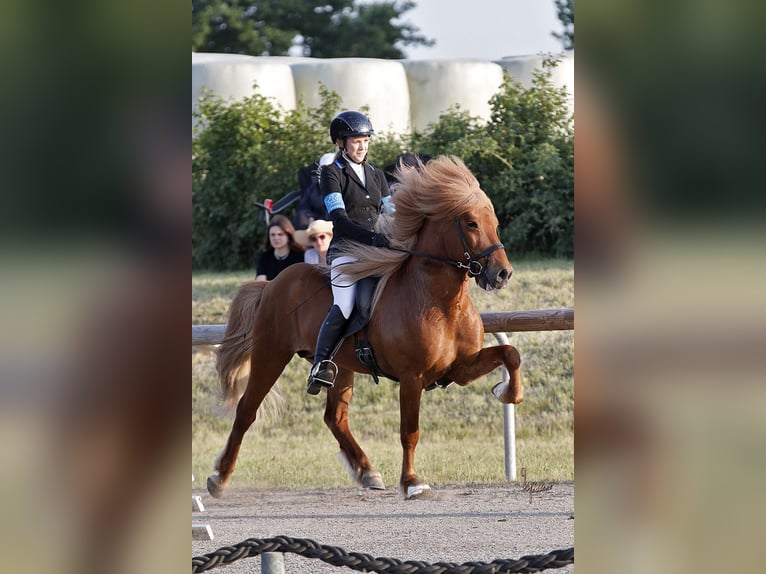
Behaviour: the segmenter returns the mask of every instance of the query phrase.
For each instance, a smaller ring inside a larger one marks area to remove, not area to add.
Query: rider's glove
[[[386,248],[390,247],[390,243],[388,239],[384,234],[376,233],[373,237],[372,246]]]

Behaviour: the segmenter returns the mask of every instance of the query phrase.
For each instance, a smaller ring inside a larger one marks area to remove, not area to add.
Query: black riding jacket
[[[320,179],[320,186],[329,215],[333,223],[333,237],[330,248],[345,240],[351,240],[370,245],[374,244],[376,234],[374,228],[382,207],[382,199],[389,195],[389,189],[383,172],[364,161],[363,165],[366,181],[366,186],[362,184],[354,171],[345,158],[341,156],[332,163],[323,167]]]

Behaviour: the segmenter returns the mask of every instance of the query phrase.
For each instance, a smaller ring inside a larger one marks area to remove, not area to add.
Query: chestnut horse
[[[415,475],[414,455],[419,436],[420,395],[427,386],[454,383],[464,386],[504,364],[510,375],[510,382],[497,385],[492,391],[502,403],[521,403],[520,354],[512,345],[485,347],[483,322],[468,293],[471,277],[486,291],[505,287],[513,270],[497,234],[498,221],[491,202],[471,172],[455,157],[441,156],[418,168],[403,168],[394,197],[397,212],[391,217],[383,217],[392,246],[391,250],[353,244],[343,252],[358,259],[343,270],[358,279],[372,275],[381,276],[366,333],[381,372],[400,383],[400,428],[403,453],[400,486],[405,498],[428,497],[431,488]],[[227,444],[215,462],[216,473],[207,478],[210,495],[220,497],[233,472],[243,436],[255,420],[258,409],[295,352],[311,362],[319,328],[333,300],[326,269],[300,263],[285,269],[272,282],[252,281],[241,287],[232,303],[225,338],[218,351],[217,368],[224,398],[232,404],[238,400],[236,416]],[[327,390],[324,420],[338,442],[352,479],[367,488],[384,489],[381,477],[350,432],[347,415],[354,385],[354,372],[368,373],[355,356],[352,340],[346,339],[333,359],[339,370],[334,386]],[[249,377],[242,376],[249,366]]]

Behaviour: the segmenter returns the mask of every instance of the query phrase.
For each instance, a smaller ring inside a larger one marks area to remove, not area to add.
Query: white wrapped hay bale
[[[407,73],[410,89],[410,111],[413,130],[422,131],[431,123],[436,122],[440,115],[456,104],[472,115],[478,116],[485,120],[489,119],[491,110],[489,104],[491,97],[496,94],[501,85],[503,76],[502,69],[494,62],[466,60],[404,60],[403,64]]]
[[[359,110],[364,105],[369,105],[369,116],[377,133],[407,133],[410,126],[410,94],[405,71],[400,61],[365,58],[338,58],[336,59],[307,59],[292,64],[293,75],[297,100],[302,100],[308,107],[316,107],[322,102],[318,91],[320,82],[330,90],[336,92],[341,96],[343,109]]]
[[[253,85],[257,82],[257,92],[266,97],[273,98],[285,110],[291,110],[296,108],[295,90],[290,63],[300,59],[285,57],[256,57],[238,54],[192,53],[192,108],[195,108],[203,86],[222,98],[238,100],[253,95],[254,91]]]

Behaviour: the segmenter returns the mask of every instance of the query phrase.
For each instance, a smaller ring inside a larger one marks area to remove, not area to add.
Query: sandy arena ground
[[[555,483],[551,490],[531,494],[523,490],[520,484],[453,486],[434,488],[433,499],[404,501],[396,488],[390,487],[384,491],[369,491],[356,487],[300,491],[276,489],[263,490],[230,488],[222,499],[213,499],[203,488],[193,488],[193,494],[201,496],[206,511],[192,514],[192,522],[210,524],[215,538],[208,541],[192,540],[192,556],[199,556],[250,538],[267,538],[280,535],[314,540],[318,543],[374,556],[429,562],[490,562],[497,559],[516,559],[524,555],[546,554],[551,551],[574,546],[574,483]],[[285,574],[340,574],[354,570],[289,553],[284,555]],[[240,559],[231,564],[210,570],[224,574],[260,572],[260,557]],[[549,572],[572,573],[575,565],[569,565]]]

